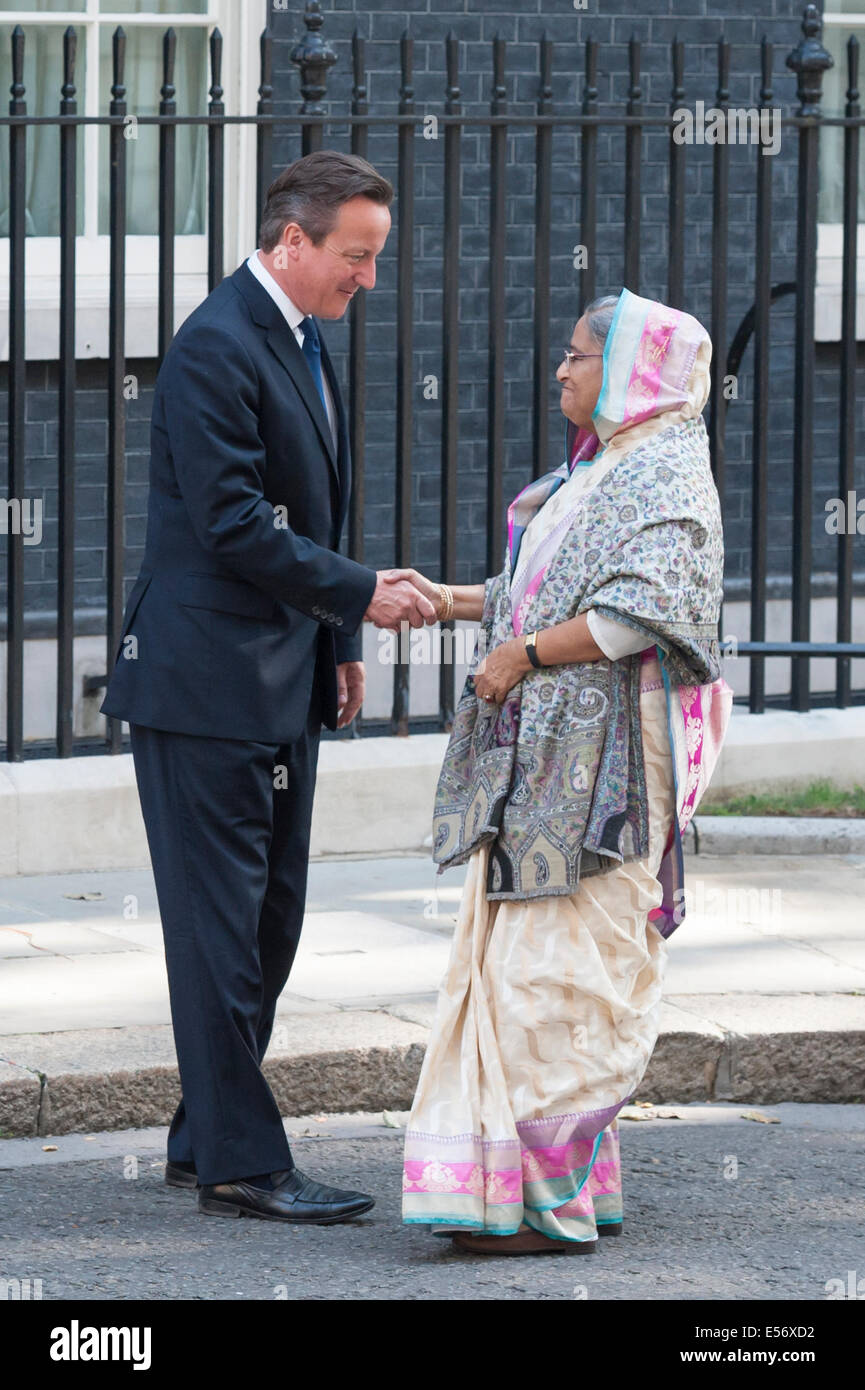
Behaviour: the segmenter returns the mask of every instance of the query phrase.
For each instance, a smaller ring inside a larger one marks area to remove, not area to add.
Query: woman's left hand
[[[510,690],[518,684],[531,665],[521,638],[514,638],[493,649],[483,660],[478,667],[474,677],[474,689],[477,696],[487,702],[502,704]]]

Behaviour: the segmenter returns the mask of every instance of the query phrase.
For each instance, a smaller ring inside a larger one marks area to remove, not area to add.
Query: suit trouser
[[[168,1133],[168,1160],[194,1162],[199,1182],[209,1184],[294,1166],[277,1104],[259,1067],[271,1035],[277,1001],[289,974],[302,928],[307,880],[310,825],[321,727],[321,706],[316,679],[305,732],[290,744],[239,741],[182,734],[130,725],[131,744],[162,921],[173,1027],[183,1096]]]

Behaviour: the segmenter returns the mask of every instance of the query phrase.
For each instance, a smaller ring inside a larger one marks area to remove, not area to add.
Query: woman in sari
[[[694,317],[625,291],[587,306],[557,372],[567,429],[567,458],[560,467],[525,487],[508,510],[508,542],[502,572],[481,586],[439,587],[414,571],[402,571],[438,602],[441,616],[479,620],[481,625],[438,783],[433,820],[433,858],[440,868],[468,864],[450,956],[406,1133],[402,1216],[479,1254],[588,1253],[602,1236],[622,1233],[623,1209],[617,1115],[639,1087],[656,1042],[668,937],[683,918],[681,834],[705,790],[729,718],[731,695],[720,675],[717,635],[723,560],[721,521],[702,412],[708,398],[711,340]]]

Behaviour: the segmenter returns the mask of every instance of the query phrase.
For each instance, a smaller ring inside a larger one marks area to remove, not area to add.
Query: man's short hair
[[[293,162],[273,181],[268,190],[260,226],[259,245],[264,252],[270,252],[279,243],[286,225],[295,221],[314,244],[320,244],[334,227],[340,205],[358,196],[364,196],[385,207],[389,206],[394,196],[393,186],[370,163],[361,157],[332,150],[322,150],[313,152]]]

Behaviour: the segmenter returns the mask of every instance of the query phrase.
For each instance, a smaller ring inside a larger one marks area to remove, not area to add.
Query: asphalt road
[[[574,1300],[826,1300],[836,1281],[865,1280],[865,1106],[787,1105],[760,1108],[782,1122],[769,1124],[743,1118],[744,1105],[676,1107],[680,1117],[621,1122],[626,1228],[622,1238],[601,1241],[596,1254],[503,1259],[462,1254],[423,1228],[400,1225],[401,1129],[386,1128],[379,1117],[326,1117],[321,1120],[286,1121],[297,1165],[319,1179],[375,1193],[378,1204],[368,1216],[337,1227],[304,1227],[204,1217],[197,1212],[195,1194],[163,1187],[164,1130],[0,1142],[0,1279],[41,1280],[42,1299],[103,1300]]]

